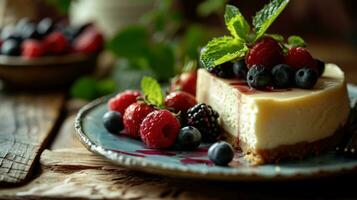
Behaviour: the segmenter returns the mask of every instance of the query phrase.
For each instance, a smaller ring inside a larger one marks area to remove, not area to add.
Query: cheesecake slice
[[[324,73],[319,79],[313,89],[306,90],[297,88],[283,89],[268,89],[264,91],[256,90],[249,88],[245,82],[235,79],[225,79],[219,78],[211,74],[204,69],[198,70],[197,89],[197,100],[208,104],[220,114],[220,124],[225,133],[227,139],[234,145],[241,148],[247,160],[254,164],[260,164],[277,162],[282,159],[295,159],[302,158],[310,154],[317,154],[326,149],[334,145],[338,141],[340,129],[345,123],[348,117],[349,111],[349,101],[343,72],[339,67],[333,64],[326,64],[326,68]]]

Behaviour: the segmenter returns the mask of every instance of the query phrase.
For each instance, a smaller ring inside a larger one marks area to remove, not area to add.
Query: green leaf
[[[203,1],[197,8],[197,11],[200,16],[205,17],[209,16],[211,14],[216,13],[220,13],[221,10],[223,13],[224,5],[226,4],[226,0],[205,0],[207,1]]]
[[[222,36],[224,37],[215,38],[208,43],[204,48],[201,53],[200,59],[203,63],[203,65],[207,68],[216,66],[231,60],[240,58],[244,56],[248,50],[248,48],[246,44],[242,41],[228,36]]]
[[[88,100],[91,100],[97,97],[96,82],[96,80],[90,77],[82,77],[75,81],[70,90],[70,93],[72,97]]]
[[[256,34],[256,40],[260,38],[279,15],[282,12],[289,2],[289,0],[272,0],[269,4],[265,5],[263,9],[256,13],[256,14],[253,18],[253,24],[255,28]]]
[[[150,104],[154,105],[158,107],[163,107],[164,99],[162,91],[159,83],[154,79],[150,77],[146,76],[141,80],[141,88],[145,96],[146,100]]]
[[[299,36],[293,35],[294,36],[290,36],[288,39],[288,43],[289,47],[305,47],[306,45],[304,40]]]
[[[234,38],[239,38],[245,41],[247,40],[247,35],[248,35],[250,31],[250,27],[248,23],[244,17],[240,12],[238,8],[232,5],[227,5],[226,8],[224,17],[225,19],[225,23],[232,36],[236,37]]]
[[[173,48],[169,45],[165,43],[158,43],[156,44],[151,46],[150,49],[150,55],[149,60],[151,69],[155,72],[157,78],[161,81],[168,81],[171,77],[175,75],[175,71],[174,67],[175,61],[174,52]]]
[[[279,42],[283,42],[284,41],[284,37],[282,35],[278,34],[264,34],[264,36],[270,37]]]
[[[98,97],[101,96],[102,96],[115,92],[117,87],[116,86],[116,82],[112,79],[106,78],[108,79],[104,79],[97,81],[96,86],[96,88],[97,92],[96,92]]]

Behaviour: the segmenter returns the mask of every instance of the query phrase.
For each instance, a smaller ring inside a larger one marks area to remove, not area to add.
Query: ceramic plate
[[[207,151],[208,145],[203,144],[195,151],[191,152],[160,150],[147,149],[145,145],[141,142],[122,135],[115,135],[108,133],[102,124],[102,116],[107,110],[106,104],[108,97],[104,97],[96,100],[81,109],[76,119],[76,129],[80,139],[87,149],[108,159],[117,164],[131,169],[164,175],[217,180],[285,180],[320,177],[355,171],[357,170],[357,159],[348,158],[331,151],[319,156],[312,157],[299,161],[288,161],[277,164],[273,164],[253,167],[247,165],[241,162],[239,156],[235,157],[234,167],[221,167],[213,165],[207,158]],[[357,100],[357,87],[349,85],[349,93],[352,101]]]

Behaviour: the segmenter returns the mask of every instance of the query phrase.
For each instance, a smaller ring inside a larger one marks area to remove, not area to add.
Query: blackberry
[[[210,73],[214,74],[219,77],[224,78],[233,78],[234,76],[233,68],[233,64],[230,62],[228,62],[214,67],[210,67],[207,69]]]
[[[191,108],[187,111],[187,116],[186,123],[188,126],[192,126],[196,128],[201,132],[202,136],[202,141],[207,142],[215,142],[220,134],[220,128],[217,120],[219,116],[219,114],[211,108],[211,106],[201,103],[202,104],[197,104]]]

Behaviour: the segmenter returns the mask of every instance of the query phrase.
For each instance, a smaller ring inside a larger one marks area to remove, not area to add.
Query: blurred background
[[[105,40],[104,54],[99,57],[99,67],[93,74],[82,76],[73,83],[70,90],[72,96],[89,100],[108,93],[128,88],[138,87],[139,81],[144,74],[153,76],[163,83],[167,83],[171,78],[180,73],[196,67],[200,48],[213,37],[228,33],[225,27],[223,18],[224,8],[227,3],[238,6],[248,20],[269,1],[267,0],[151,0],[107,0],[103,1],[91,0],[0,0],[0,22],[2,29],[10,24],[14,24],[19,20],[25,17],[32,20],[39,20],[45,17],[50,17],[56,22],[76,26],[92,23],[103,33]],[[278,33],[284,36],[297,35],[303,37],[308,44],[308,48],[314,56],[328,62],[334,62],[341,66],[346,73],[348,82],[357,83],[357,77],[348,76],[357,72],[357,37],[356,14],[357,2],[353,0],[292,0],[287,8],[268,31],[268,33]]]

